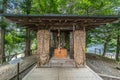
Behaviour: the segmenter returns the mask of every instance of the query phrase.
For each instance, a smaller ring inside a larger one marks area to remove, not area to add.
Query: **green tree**
[[[59,13],[58,8],[58,2],[60,1],[56,0],[33,0],[32,11],[31,13],[34,14],[46,14],[50,13],[51,14],[55,14]]]
[[[31,30],[28,28],[26,28],[26,45],[25,52],[25,56],[30,56],[31,50],[30,51],[31,47],[31,43],[30,34]],[[23,0],[23,4],[22,2],[21,7],[26,14],[29,15],[31,13],[32,3],[33,0]]]
[[[23,0],[23,1],[20,6],[25,14],[30,14],[31,13],[32,1],[34,0]]]
[[[1,22],[0,20],[1,26],[0,24],[1,30],[1,50],[0,51],[2,52],[0,52],[2,56],[2,62],[5,62],[6,61],[5,54],[5,50],[4,52],[5,48],[5,29],[7,26],[7,24],[5,22],[3,17],[1,15]],[[7,5],[8,0],[3,0],[1,6],[2,4],[2,8],[1,12],[2,14],[6,13]]]

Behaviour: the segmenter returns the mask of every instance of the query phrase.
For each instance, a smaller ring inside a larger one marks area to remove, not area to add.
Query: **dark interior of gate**
[[[73,60],[75,67],[81,67],[81,65],[84,66],[86,61],[85,58],[85,46],[86,40],[85,42],[86,36],[86,31],[92,29],[101,25],[105,25],[106,23],[110,23],[117,20],[118,18],[116,17],[106,16],[98,16],[96,17],[92,16],[93,17],[88,16],[84,16],[68,15],[45,15],[41,16],[35,15],[5,15],[6,18],[23,26],[26,28],[37,31],[37,49],[38,67],[40,67],[47,64],[51,62],[51,63],[57,61],[58,59],[58,62]],[[55,61],[50,61],[53,60]]]
[[[73,50],[72,52],[73,48],[73,43],[72,36],[73,38],[72,34],[73,36],[73,31],[69,31],[65,30],[66,31],[62,30],[58,29],[58,30],[51,31],[50,34],[50,57],[62,58],[71,57],[69,58],[73,59],[73,54],[72,56],[73,52]],[[59,49],[58,48],[62,50],[63,52],[64,50],[64,53],[60,53],[60,51],[57,56],[55,53],[55,49]],[[59,55],[62,54],[64,55]]]

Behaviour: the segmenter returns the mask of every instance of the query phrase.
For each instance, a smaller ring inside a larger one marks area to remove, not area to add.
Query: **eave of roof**
[[[119,19],[120,17],[120,16],[86,16],[70,15],[55,15],[57,14],[53,15],[49,14],[51,15],[19,15],[7,14],[3,14],[1,15],[5,17],[5,18],[10,20],[18,24],[20,24],[26,27],[34,29],[43,28],[45,28],[47,25],[47,28],[50,28],[53,29],[51,28],[56,27],[56,29],[60,27],[65,27],[62,29],[66,28],[69,29],[73,27],[73,25],[75,25],[81,27],[86,27],[84,28],[89,29],[97,27],[101,25],[103,25],[107,23],[111,23]]]

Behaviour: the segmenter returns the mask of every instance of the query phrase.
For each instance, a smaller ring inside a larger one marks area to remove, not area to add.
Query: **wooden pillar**
[[[26,28],[26,47],[25,52],[25,56],[30,56],[30,50],[31,46],[30,37],[30,29],[28,28]]]
[[[54,45],[53,44],[54,48],[57,48],[58,46],[57,34],[56,32],[53,32],[53,39],[54,43],[53,41]]]
[[[1,53],[2,63],[6,61],[5,54],[5,28],[2,28],[1,31]]]
[[[54,43],[53,32],[50,32],[50,57],[52,57],[54,52]]]
[[[76,67],[80,67],[85,65],[85,30],[83,29],[79,30],[75,30],[74,33],[74,58],[76,65]]]
[[[74,51],[73,48],[73,32],[70,32],[70,58],[73,58]]]
[[[37,35],[37,41],[38,45],[37,43],[38,47],[37,46],[38,50],[37,48],[38,60],[38,67],[40,67],[40,66],[45,64],[49,61],[49,57],[50,49],[49,51],[50,47],[50,34],[49,30],[38,30]]]

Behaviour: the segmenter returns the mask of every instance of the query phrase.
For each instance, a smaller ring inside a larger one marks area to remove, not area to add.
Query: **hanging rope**
[[[58,29],[58,48],[60,51],[60,29]]]

